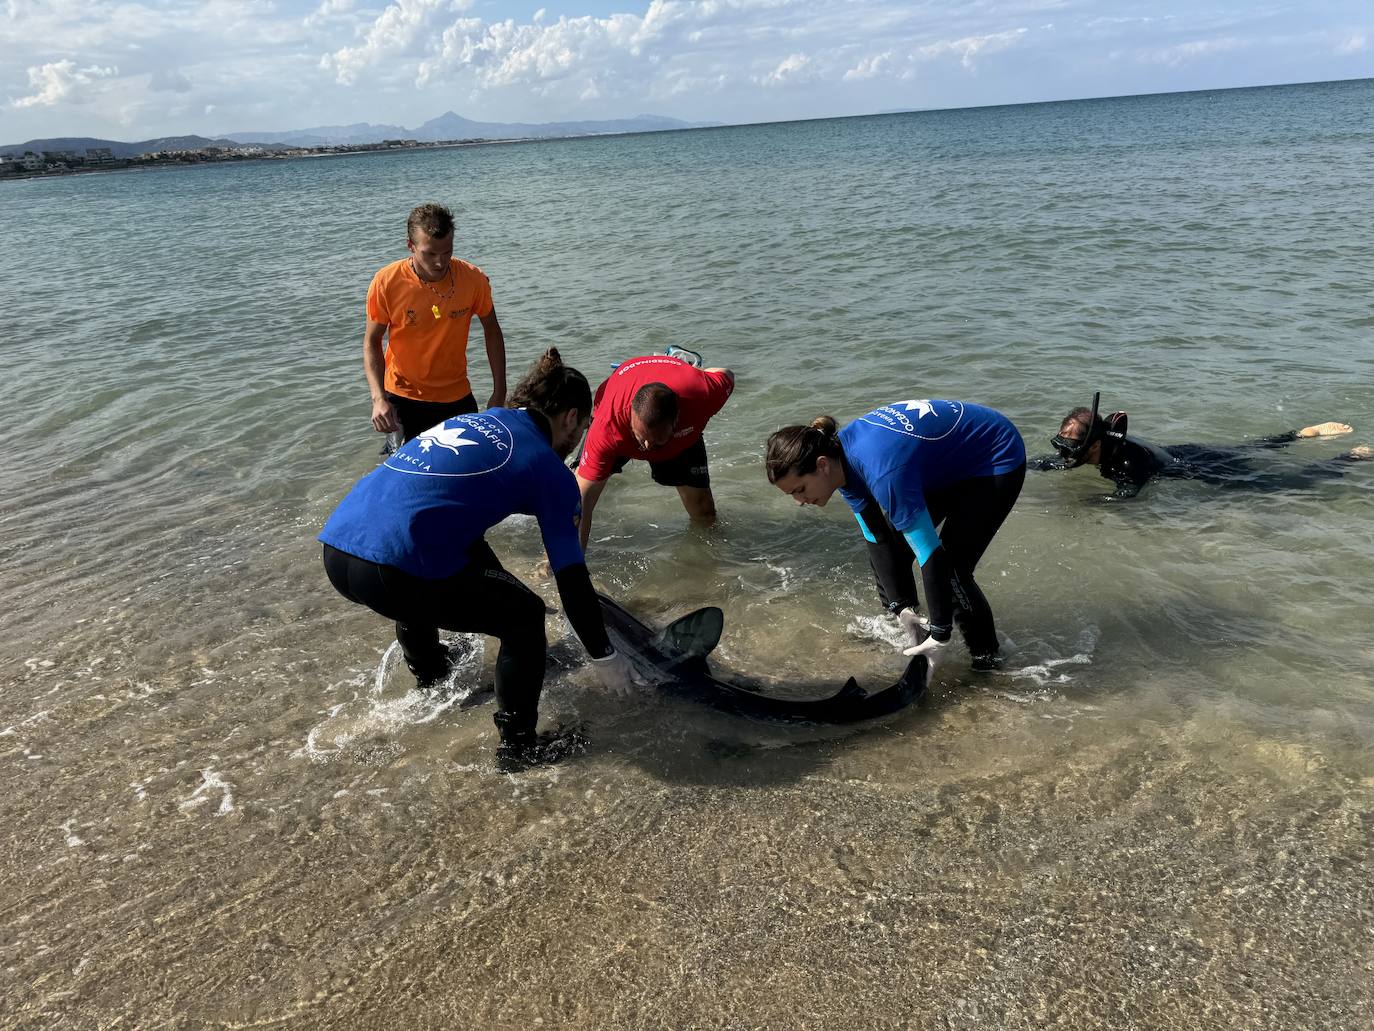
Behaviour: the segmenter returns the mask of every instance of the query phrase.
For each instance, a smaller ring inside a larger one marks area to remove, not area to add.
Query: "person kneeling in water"
[[[1340,478],[1352,462],[1374,458],[1374,447],[1360,446],[1326,461],[1290,471],[1256,470],[1251,460],[1262,452],[1281,449],[1299,439],[1335,436],[1352,432],[1352,426],[1338,422],[1325,422],[1232,446],[1197,444],[1170,445],[1166,448],[1127,434],[1128,416],[1122,411],[1103,417],[1098,415],[1099,394],[1095,394],[1091,408],[1079,407],[1069,412],[1051,442],[1058,455],[1031,459],[1030,467],[1041,471],[1071,469],[1084,464],[1098,466],[1103,477],[1113,480],[1116,490],[1107,498],[1126,499],[1134,497],[1154,476],[1200,480],[1218,486],[1270,492],[1311,487],[1324,480]]]
[[[1015,426],[1002,413],[982,406],[947,400],[912,400],[885,405],[840,429],[830,416],[817,417],[809,426],[787,426],[767,438],[766,472],[770,481],[799,504],[823,506],[838,489],[858,520],[879,585],[880,597],[890,613],[898,616],[912,641],[906,655],[926,654],[933,674],[936,651],[949,641],[956,621],[969,649],[975,670],[991,670],[999,664],[999,646],[992,611],[972,573],[1020,494],[1026,467],[1024,444]],[[919,560],[929,608],[928,633],[918,616],[913,560]]]
[[[581,438],[590,419],[591,393],[587,380],[551,347],[514,391],[511,407],[451,417],[410,440],[355,485],[329,518],[320,534],[327,577],[344,597],[396,622],[396,635],[408,665],[423,688],[447,675],[448,657],[437,630],[487,634],[501,640],[495,679],[498,766],[506,773],[564,758],[581,743],[570,733],[535,735],[546,658],[545,607],[541,598],[503,568],[483,535],[513,512],[536,516],[566,615],[607,690],[624,693],[632,688],[629,661],[611,647],[579,543],[580,492],[564,462]]]

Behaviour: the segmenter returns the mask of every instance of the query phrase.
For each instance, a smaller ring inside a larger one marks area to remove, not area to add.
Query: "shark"
[[[724,634],[724,613],[714,605],[692,611],[656,631],[605,594],[598,592],[604,624],[615,645],[663,691],[742,717],[776,723],[805,724],[853,724],[897,712],[920,699],[927,690],[929,670],[925,656],[912,657],[899,679],[888,686],[871,692],[864,689],[850,676],[838,690],[812,698],[787,698],[765,693],[761,685],[744,677],[718,675],[712,671],[708,658]],[[833,690],[833,685],[808,685],[820,691]]]

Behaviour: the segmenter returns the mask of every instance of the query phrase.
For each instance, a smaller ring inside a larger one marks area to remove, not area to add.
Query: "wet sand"
[[[267,639],[281,666],[252,666],[261,653],[227,647],[198,666],[140,680],[140,658],[30,665],[3,693],[47,706],[0,736],[4,875],[2,1028],[446,1027],[517,1028],[1035,1027],[1364,1028],[1371,1022],[1371,777],[1358,775],[1366,750],[1348,735],[1282,744],[1243,732],[1227,714],[1201,710],[1179,726],[1131,716],[1171,702],[1172,685],[1144,681],[1132,696],[1017,695],[988,677],[948,676],[921,707],[851,732],[762,727],[649,695],[618,711],[575,671],[548,692],[545,720],[578,716],[594,727],[590,753],[564,766],[510,778],[493,773],[490,705],[357,735],[342,748],[308,754],[304,741],[368,693],[379,657],[364,645],[345,646],[349,667],[319,653],[320,624],[383,641],[375,625],[344,608],[262,613],[237,642]]]

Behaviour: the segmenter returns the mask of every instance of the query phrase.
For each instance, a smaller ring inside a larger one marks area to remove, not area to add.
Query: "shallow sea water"
[[[628,705],[604,698],[583,668],[557,672],[545,688],[544,721],[585,721],[590,751],[567,765],[510,778],[493,772],[491,706],[462,700],[491,676],[492,641],[442,700],[419,697],[396,671],[388,624],[332,593],[313,536],[340,496],[377,460],[359,362],[363,293],[372,270],[403,252],[405,211],[423,198],[449,201],[459,214],[459,252],[489,272],[516,374],[550,343],[595,379],[621,358],[681,343],[738,372],[738,392],[707,432],[721,524],[696,531],[641,468],[619,477],[598,508],[591,561],[597,583],[653,622],[711,603],[727,611],[721,665],[795,685],[888,682],[900,668],[852,520],[839,508],[799,511],[762,477],[762,439],[779,425],[919,395],[963,398],[1003,409],[1040,454],[1063,413],[1098,390],[1150,440],[1232,442],[1331,418],[1354,424],[1353,437],[1298,443],[1272,461],[1296,467],[1374,440],[1374,320],[1369,307],[1374,82],[1370,81],[32,181],[0,188],[0,314],[12,404],[0,432],[0,1028],[233,1028],[1370,1027],[1371,846],[1374,712],[1374,462],[1310,493],[1259,495],[1159,482],[1130,504],[1096,503],[1105,483],[1089,471],[1034,475],[979,570],[1007,645],[1003,672],[974,676],[957,645],[923,705],[872,725],[838,730],[750,724],[649,693]],[[506,566],[556,602],[528,519],[490,535]]]

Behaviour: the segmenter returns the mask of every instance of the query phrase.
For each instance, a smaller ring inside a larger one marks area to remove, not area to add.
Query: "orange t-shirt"
[[[490,283],[480,268],[459,259],[451,259],[451,279],[435,284],[426,283],[417,276],[408,257],[383,267],[373,278],[368,291],[366,310],[368,320],[388,325],[384,389],[399,396],[431,402],[456,401],[472,393],[467,371],[467,345],[471,316],[484,317],[493,310]]]

